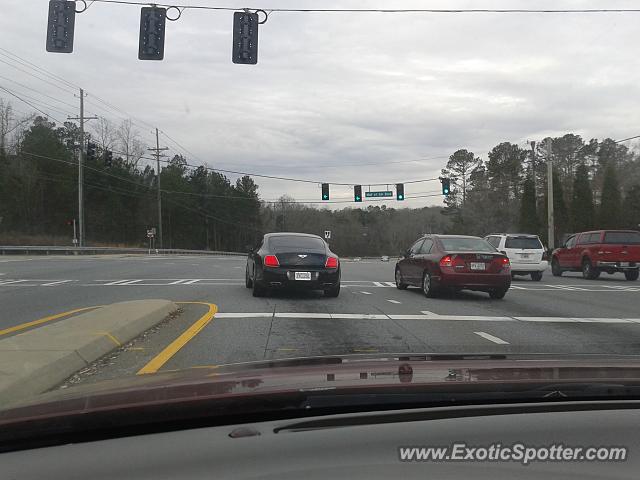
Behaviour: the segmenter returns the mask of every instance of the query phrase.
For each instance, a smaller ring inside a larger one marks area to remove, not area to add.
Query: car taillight
[[[509,258],[505,257],[502,257],[500,260],[501,267],[504,269],[509,269],[510,267],[510,263]]]
[[[439,264],[440,264],[441,267],[451,267],[452,265],[452,257],[449,255],[447,255],[441,259]]]
[[[542,255],[542,260],[545,261],[543,260],[548,260],[549,256],[547,251],[545,250]]]
[[[327,259],[325,263],[325,268],[338,268],[338,264],[339,264],[338,258],[334,257],[327,257]]]
[[[279,267],[279,262],[276,256],[274,255],[266,255],[264,258],[264,266],[269,267]]]

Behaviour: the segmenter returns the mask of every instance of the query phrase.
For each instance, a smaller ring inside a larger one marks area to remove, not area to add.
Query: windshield
[[[524,249],[542,249],[542,246],[539,239],[534,237],[507,237],[505,243],[505,248]]]
[[[146,399],[145,386],[219,382],[218,396],[253,393],[266,385],[292,392],[350,382],[369,396],[369,380],[407,385],[423,382],[474,381],[487,373],[448,374],[450,356],[444,374],[420,377],[368,365],[342,376],[340,367],[359,359],[405,359],[415,369],[412,355],[458,355],[488,365],[486,354],[510,361],[521,354],[556,362],[570,355],[640,355],[640,7],[630,0],[270,0],[234,1],[184,0],[176,4],[104,0],[4,0],[0,27],[0,412],[17,404],[124,389]],[[520,373],[498,377],[505,385]]]
[[[440,240],[445,250],[454,252],[457,251],[470,251],[491,252],[495,252],[496,250],[493,246],[483,239],[467,238],[441,238]]]
[[[603,242],[611,244],[640,244],[640,232],[606,232],[604,238]]]
[[[270,238],[269,243],[274,252],[300,251],[307,250],[325,252],[325,245],[323,241],[317,238],[300,236],[277,236]]]

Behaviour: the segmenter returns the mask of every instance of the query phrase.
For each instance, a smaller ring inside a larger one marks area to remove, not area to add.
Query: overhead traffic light
[[[404,192],[404,184],[398,183],[400,184],[396,184],[396,197],[398,201],[402,201],[405,199]]]
[[[90,160],[95,160],[97,156],[97,145],[91,142],[87,142],[87,159]]]
[[[104,153],[104,162],[106,167],[111,167],[113,163],[113,152],[109,150],[106,150]]]
[[[258,48],[258,33],[259,19],[257,13],[245,12],[235,12],[233,24],[233,36],[232,59],[233,63],[240,64],[257,64]]]
[[[357,202],[362,202],[362,186],[360,185],[355,185],[354,188],[354,201]]]
[[[49,9],[47,33],[46,46],[46,51],[57,53],[69,53],[73,52],[74,29],[75,24],[76,4],[74,1],[59,0],[51,0],[49,3]]]
[[[138,58],[141,60],[162,60],[164,56],[166,16],[167,8],[153,7],[143,7],[141,10],[139,42],[139,54]]]
[[[446,196],[448,196],[450,193],[450,179],[448,178],[441,178],[442,188],[442,194]]]
[[[329,184],[327,183],[323,183],[322,186],[322,200],[329,200],[330,196],[329,195]]]

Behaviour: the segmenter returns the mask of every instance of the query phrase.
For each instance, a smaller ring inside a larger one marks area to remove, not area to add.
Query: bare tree
[[[127,119],[122,121],[116,133],[118,142],[117,143],[120,150],[126,162],[136,168],[145,151],[145,147],[141,141],[139,131],[135,129],[130,119]]]
[[[115,126],[108,120],[102,117],[100,117],[93,125],[93,131],[95,140],[102,151],[112,150],[116,144],[118,137]]]

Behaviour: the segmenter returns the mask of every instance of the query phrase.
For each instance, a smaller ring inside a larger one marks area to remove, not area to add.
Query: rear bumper
[[[527,263],[511,262],[511,271],[516,273],[523,272],[529,273],[534,272],[541,272],[545,271],[548,267],[548,261],[545,260],[538,263]]]
[[[609,270],[620,271],[637,270],[640,266],[640,262],[631,262],[609,261],[595,261],[597,267]]]
[[[309,269],[265,268],[262,273],[262,278],[259,278],[259,282],[264,286],[270,288],[289,288],[294,289],[317,290],[328,289],[340,283],[340,273],[339,269],[317,269],[313,270]],[[311,273],[311,280],[295,280],[294,271],[302,271]]]
[[[497,289],[506,289],[510,288],[511,282],[511,277],[510,272],[496,274],[468,274],[462,273],[452,274],[442,273],[438,276],[433,276],[433,281],[437,287],[451,287],[471,290],[484,291],[489,291]]]

